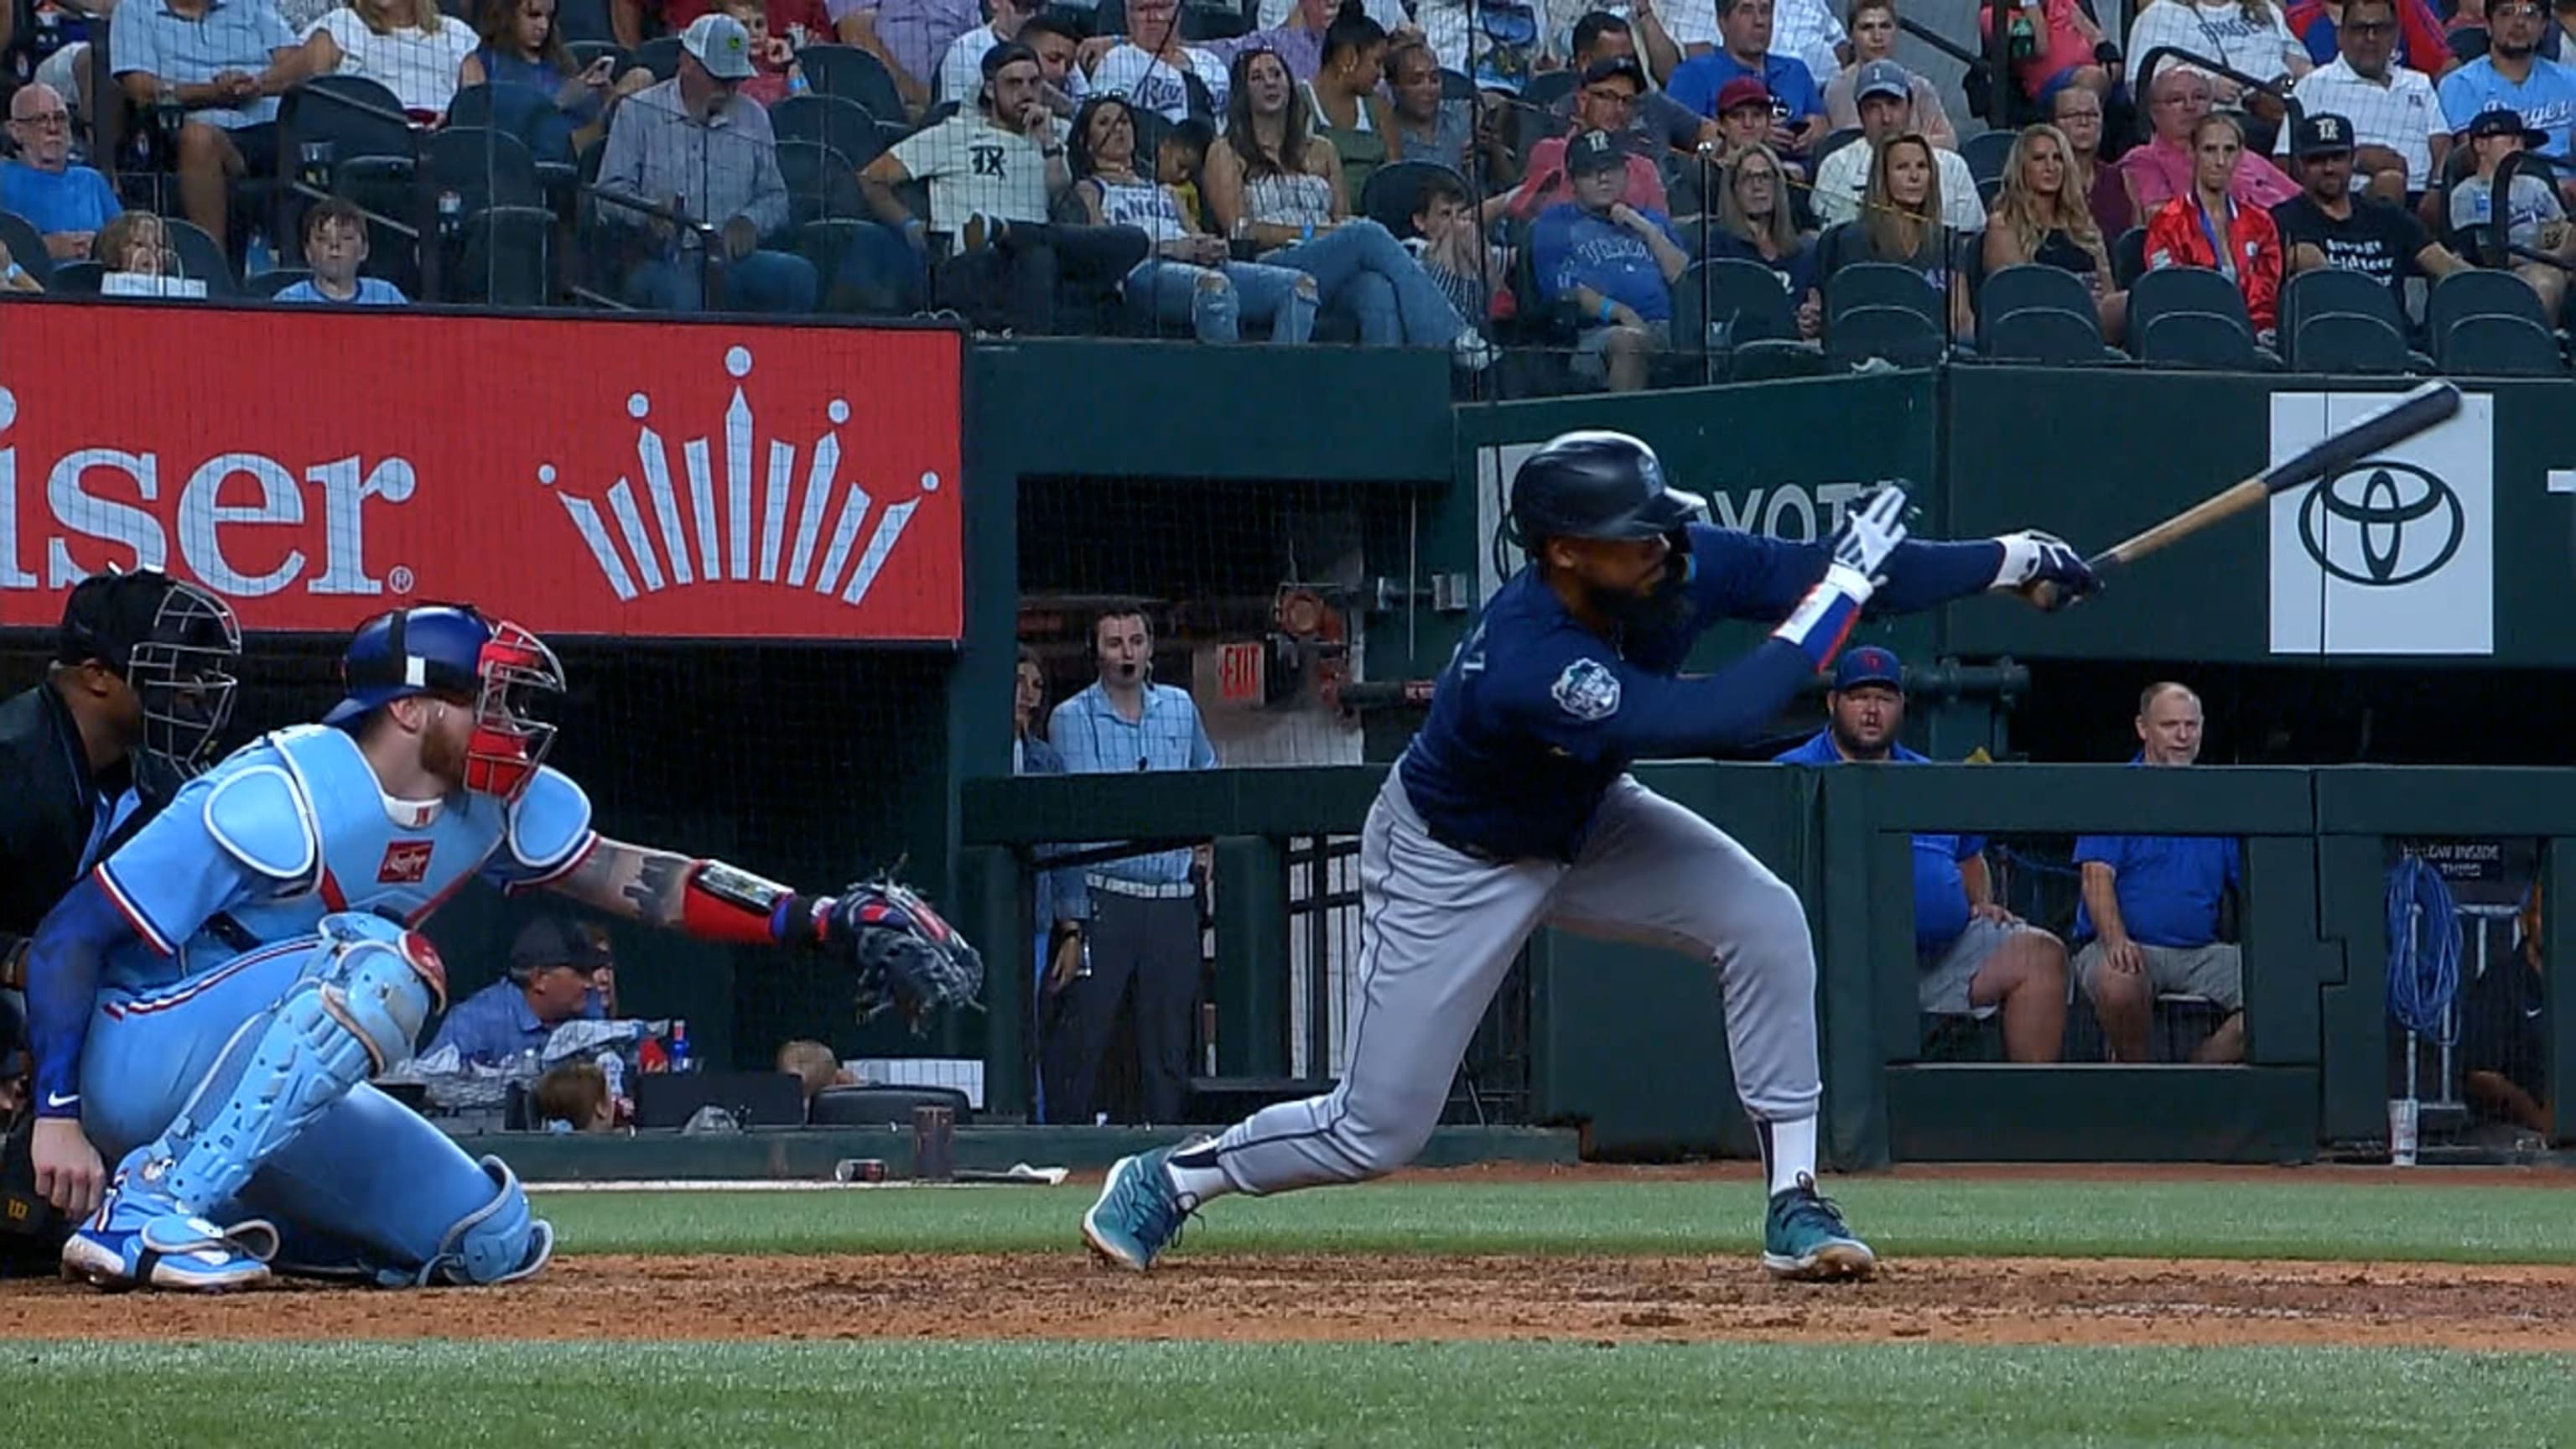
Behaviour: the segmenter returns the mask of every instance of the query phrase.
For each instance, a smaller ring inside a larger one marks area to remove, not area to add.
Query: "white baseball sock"
[[[1801,1176],[1812,1178],[1815,1172],[1818,1117],[1809,1116],[1799,1119],[1773,1121],[1757,1124],[1765,1141],[1770,1193],[1775,1194],[1797,1187]]]
[[[1166,1162],[1166,1171],[1176,1192],[1187,1206],[1194,1208],[1203,1203],[1235,1191],[1218,1162],[1214,1142],[1209,1142],[1188,1153],[1176,1153]]]

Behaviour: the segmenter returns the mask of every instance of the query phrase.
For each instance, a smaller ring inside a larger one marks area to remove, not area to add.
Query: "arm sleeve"
[[[1069,699],[1056,706],[1049,716],[1048,741],[1054,749],[1066,773],[1095,773],[1101,768],[1092,749],[1091,731],[1076,728],[1072,712],[1076,701]]]
[[[1204,726],[1204,720],[1192,706],[1192,741],[1191,768],[1204,770],[1218,768],[1219,760]]]
[[[2073,850],[2072,863],[2079,866],[2089,863],[2102,863],[2116,870],[2121,866],[2123,854],[2123,838],[2118,836],[2088,835],[2078,837]]]
[[[1692,525],[1694,613],[1703,626],[1720,618],[1775,620],[1786,616],[1823,576],[1829,555],[1824,544],[1790,542],[1707,525]],[[1883,582],[1871,601],[1873,611],[1909,612],[1984,591],[1993,581],[2002,564],[2002,547],[1988,539],[1955,543],[1909,541],[1899,544],[1886,561]]]
[[[1542,300],[1555,301],[1570,292],[1576,280],[1569,275],[1560,276],[1568,249],[1570,223],[1557,207],[1552,207],[1533,223],[1530,242],[1534,275]]]
[[[1814,670],[1807,653],[1786,641],[1771,638],[1743,658],[1710,675],[1682,678],[1639,669],[1622,660],[1601,658],[1570,649],[1560,652],[1550,673],[1528,677],[1502,701],[1537,738],[1579,760],[1691,757],[1729,751],[1759,736]],[[1618,680],[1609,710],[1600,710],[1597,689],[1587,697],[1565,687],[1588,672]]]
[[[1045,868],[1047,862],[1073,852],[1077,848],[1060,845],[1039,845],[1032,850],[1032,858],[1042,869],[1054,915],[1058,919],[1089,920],[1090,914],[1085,871],[1078,867]],[[1032,747],[1023,751],[1021,772],[1025,775],[1058,775],[1066,773],[1064,762],[1057,749]]]
[[[146,18],[145,7],[121,7],[110,19],[110,39],[115,75],[140,74],[160,74],[160,59],[156,34]]]
[[[27,994],[30,1036],[35,1060],[35,1106],[39,1117],[78,1118],[80,1063],[106,951],[135,937],[134,929],[92,876],[76,884],[41,923],[31,947],[27,967]]]
[[[641,200],[665,200],[645,197],[641,176],[644,147],[641,131],[648,123],[641,107],[626,107],[611,122],[596,183],[605,192]],[[614,204],[597,207],[598,218],[612,226],[641,227],[648,221],[644,214]]]

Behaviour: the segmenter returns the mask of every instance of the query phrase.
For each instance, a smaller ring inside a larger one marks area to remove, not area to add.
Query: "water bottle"
[[[2025,62],[2035,58],[2038,52],[2037,35],[2032,13],[2038,8],[2037,0],[2021,0],[2009,22],[2009,57],[2016,62]]]
[[[624,1064],[621,1055],[613,1050],[600,1052],[597,1062],[602,1071],[608,1096],[613,1100],[624,1099]]]
[[[245,275],[255,277],[273,269],[275,265],[275,254],[265,231],[255,229],[248,240],[245,251]]]
[[[668,1042],[669,1070],[674,1073],[684,1073],[694,1069],[694,1061],[687,1035],[685,1019],[674,1019]]]

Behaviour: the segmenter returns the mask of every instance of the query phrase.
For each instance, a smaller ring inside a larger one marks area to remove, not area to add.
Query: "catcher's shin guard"
[[[441,975],[433,954],[399,925],[372,915],[343,914],[327,917],[302,977],[276,1007],[243,1023],[175,1121],[137,1157],[157,1168],[137,1175],[151,1193],[190,1213],[204,1213],[236,1197],[261,1162],[282,1148],[361,1081],[409,1061]]]
[[[478,1164],[493,1180],[497,1190],[489,1203],[453,1225],[443,1237],[438,1253],[409,1281],[421,1285],[500,1285],[535,1276],[551,1258],[555,1239],[551,1224],[535,1215],[512,1170],[497,1157],[485,1156]]]

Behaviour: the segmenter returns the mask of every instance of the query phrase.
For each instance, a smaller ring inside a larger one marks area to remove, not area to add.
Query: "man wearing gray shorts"
[[[2240,1061],[2243,1053],[2242,964],[2238,946],[2217,939],[2220,907],[2227,890],[2241,887],[2241,848],[2234,838],[2088,836],[2079,838],[2073,857],[2081,873],[2082,902],[2077,917],[2076,971],[2104,1029],[2114,1061],[2148,1062],[2154,1003],[2160,995],[2195,995],[2211,1001],[2225,1018],[2191,1058],[2199,1063]],[[2136,725],[2142,748],[2135,764],[2174,767],[2195,764],[2201,749],[2203,714],[2197,695],[2177,682],[2152,684],[2142,695]]]
[[[2059,1060],[2068,1003],[2066,946],[2055,936],[2021,921],[1994,901],[1981,837],[1952,834],[1918,834],[1913,837],[1914,911],[1918,960],[1918,1009],[1926,1014],[1987,1018],[2001,1013],[2006,1056],[2013,1062],[2045,1063]],[[1822,766],[1846,763],[1923,763],[1928,758],[1896,742],[1904,717],[1901,662],[1890,650],[1863,645],[1840,656],[1827,697],[1828,727],[1802,745],[1776,757],[1780,762]]]

